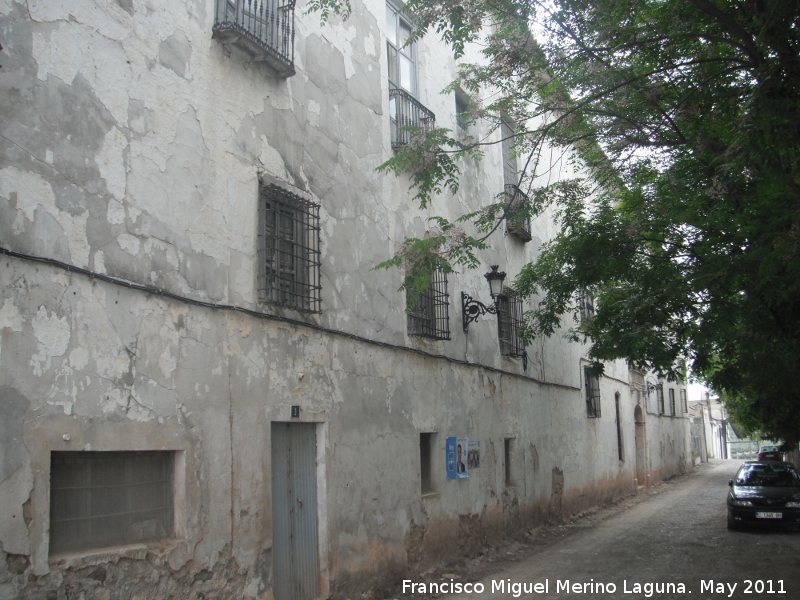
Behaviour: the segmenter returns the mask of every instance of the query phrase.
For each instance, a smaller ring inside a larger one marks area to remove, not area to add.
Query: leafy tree
[[[468,118],[489,121],[496,131],[504,118],[515,121],[514,148],[525,167],[518,182],[532,202],[518,207],[501,194],[493,204],[452,223],[440,218],[427,240],[407,240],[400,253],[382,266],[405,266],[404,285],[418,291],[427,281],[430,265],[475,266],[476,253],[504,219],[535,217],[549,206],[561,227],[558,236],[544,245],[539,257],[523,269],[514,283],[519,292],[543,299],[538,308],[527,313],[528,335],[552,335],[575,308],[575,294],[586,293],[595,298],[595,318],[574,325],[569,334],[591,340],[590,356],[597,361],[624,358],[634,365],[677,379],[683,358],[690,360],[693,371],[726,397],[737,420],[769,436],[794,441],[800,440],[800,391],[796,374],[800,361],[800,3],[783,0],[411,0],[406,4],[417,25],[417,36],[436,31],[461,56],[469,43],[481,44],[481,61],[461,64],[457,85],[473,97]],[[417,133],[415,140],[380,168],[410,174],[420,206],[434,203],[441,190],[458,190],[461,160],[466,154],[479,155],[487,139],[462,139],[445,129]],[[539,176],[547,166],[542,153],[549,148],[572,149],[591,175],[584,179],[551,183]],[[340,10],[339,0],[317,0],[318,5]]]

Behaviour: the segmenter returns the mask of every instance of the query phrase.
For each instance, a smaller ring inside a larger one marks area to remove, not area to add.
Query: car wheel
[[[739,528],[739,526],[730,515],[728,515],[727,520],[727,529],[732,531],[740,529]]]

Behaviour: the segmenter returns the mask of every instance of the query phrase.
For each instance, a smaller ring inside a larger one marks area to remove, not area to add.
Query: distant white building
[[[586,348],[557,336],[523,347],[517,331],[523,304],[507,286],[493,302],[483,275],[495,264],[506,274],[506,286],[555,231],[550,216],[508,226],[481,255],[485,269],[437,277],[422,298],[405,298],[397,271],[372,271],[374,265],[391,257],[406,237],[425,234],[425,217],[438,213],[451,217],[479,208],[506,190],[515,201],[526,201],[512,180],[518,165],[505,144],[489,147],[483,162],[468,166],[461,190],[421,215],[410,199],[409,181],[375,171],[409,136],[405,124],[457,127],[459,97],[439,93],[455,76],[453,53],[432,37],[404,46],[408,25],[392,3],[355,0],[351,19],[324,24],[292,2],[75,0],[0,4],[2,38],[0,188],[0,520],[0,598],[42,598],[63,589],[77,597],[158,597],[315,598],[383,585],[421,560],[443,561],[472,554],[483,544],[545,519],[560,519],[692,467],[685,386],[646,378],[616,361],[597,379],[587,369]],[[468,460],[467,472],[448,470],[449,453],[461,437]],[[566,161],[546,166],[564,177],[575,176]],[[488,134],[488,124],[477,123],[472,133]]]

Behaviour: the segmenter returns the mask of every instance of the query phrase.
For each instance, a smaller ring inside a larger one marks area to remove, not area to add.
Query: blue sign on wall
[[[448,479],[453,480],[457,478],[456,451],[457,441],[457,437],[447,437],[446,442],[446,467]]]

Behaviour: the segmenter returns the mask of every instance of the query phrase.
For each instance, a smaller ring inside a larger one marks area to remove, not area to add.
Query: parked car
[[[759,451],[757,457],[759,461],[766,460],[783,460],[783,456],[779,449],[779,447],[774,445],[768,445],[766,446],[762,446]]]
[[[781,526],[800,526],[800,474],[791,463],[771,461],[747,461],[739,469],[735,478],[729,481],[729,492],[727,498],[728,515],[727,520],[728,529],[737,529],[742,525],[751,524]]]

